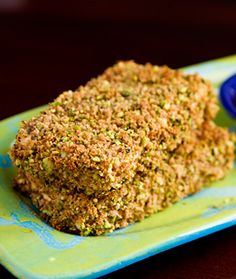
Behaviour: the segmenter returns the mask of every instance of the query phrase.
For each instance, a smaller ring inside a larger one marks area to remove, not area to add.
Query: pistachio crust
[[[84,235],[98,235],[128,225],[165,208],[182,198],[201,189],[205,185],[224,176],[232,166],[234,157],[234,145],[232,137],[227,130],[216,126],[212,121],[218,110],[216,97],[209,83],[197,75],[185,75],[180,72],[166,67],[151,66],[151,64],[141,65],[129,61],[119,63],[108,69],[100,76],[91,80],[84,86],[80,86],[77,90],[64,92],[39,115],[23,123],[17,135],[16,142],[11,151],[11,158],[19,170],[16,180],[17,189],[31,197],[32,201],[39,209],[44,219],[57,229]]]

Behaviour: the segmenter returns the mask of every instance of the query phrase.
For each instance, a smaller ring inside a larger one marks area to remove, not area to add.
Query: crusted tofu
[[[210,84],[198,75],[187,75],[167,67],[152,66],[151,64],[141,65],[131,61],[119,63],[108,69],[100,76],[91,80],[84,86],[80,86],[77,90],[64,92],[39,115],[28,121],[23,122],[16,138],[16,142],[11,151],[11,159],[20,172],[15,180],[17,189],[29,196],[42,215],[44,219],[57,229],[83,235],[98,235],[143,219],[153,213],[162,210],[182,198],[199,190],[205,185],[215,180],[223,178],[232,166],[234,158],[234,145],[232,137],[227,130],[216,126],[213,121],[218,109],[216,97]]]

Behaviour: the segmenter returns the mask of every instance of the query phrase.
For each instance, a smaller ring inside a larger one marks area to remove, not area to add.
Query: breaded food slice
[[[119,188],[110,190],[102,194],[98,192],[88,195],[82,191],[69,187],[65,184],[64,186],[58,187],[54,184],[48,185],[42,182],[29,172],[22,170],[16,179],[18,190],[30,197],[33,203],[40,211],[43,218],[56,229],[82,235],[99,235],[104,233],[113,231],[114,229],[124,227],[133,222],[139,221],[156,212],[164,209],[180,199],[198,191],[204,186],[213,181],[223,178],[232,166],[234,155],[234,144],[229,133],[226,129],[218,127],[211,121],[207,121],[202,124],[202,128],[193,132],[191,137],[186,137],[181,144],[174,151],[169,151],[161,149],[156,153],[151,154],[148,156],[144,155],[139,158],[139,165],[144,167],[137,171],[132,181],[124,184]],[[155,161],[156,169],[152,169],[152,161]]]
[[[63,93],[38,116],[22,123],[11,151],[11,159],[19,170],[16,180],[17,189],[31,198],[33,203],[40,211],[43,218],[57,229],[84,235],[98,235],[127,225],[165,208],[182,198],[197,191],[210,182],[222,178],[232,166],[234,154],[234,144],[228,131],[215,125],[212,121],[218,109],[215,95],[210,84],[198,75],[185,75],[180,72],[164,67],[153,66],[149,64],[141,65],[129,61],[119,63],[108,69],[100,76],[91,80],[84,86],[79,87],[75,92],[69,91]]]
[[[210,84],[198,75],[185,75],[178,71],[163,67],[154,66],[150,64],[140,65],[132,61],[120,62],[108,69],[100,76],[90,81],[84,86],[79,87],[75,92],[69,91],[63,93],[38,116],[28,121],[23,122],[16,139],[16,142],[11,151],[11,156],[14,163],[18,168],[36,179],[39,184],[60,189],[66,186],[73,191],[81,191],[86,195],[108,193],[114,189],[121,189],[124,185],[133,181],[137,171],[142,171],[143,166],[139,164],[144,156],[148,157],[144,160],[146,165],[150,156],[154,158],[151,168],[155,169],[159,154],[163,149],[167,152],[174,152],[186,137],[190,136],[195,130],[200,129],[205,121],[213,119],[218,109],[215,95]]]

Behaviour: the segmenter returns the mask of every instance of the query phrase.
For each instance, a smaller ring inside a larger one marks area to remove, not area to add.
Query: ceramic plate
[[[94,237],[82,237],[59,232],[44,223],[31,208],[12,189],[12,179],[14,171],[7,153],[12,142],[17,132],[20,121],[31,117],[40,111],[42,107],[22,113],[0,122],[0,262],[16,276],[22,278],[93,278],[103,275],[160,252],[209,234],[222,229],[236,224],[236,169],[232,170],[226,178],[190,197],[184,199],[165,211],[156,214],[138,223],[104,236]],[[213,82],[216,89],[223,80],[236,72],[236,55],[233,56],[184,68],[185,72],[198,72]],[[227,126],[231,129],[235,129],[236,122],[230,119],[222,109],[215,120],[223,126]]]

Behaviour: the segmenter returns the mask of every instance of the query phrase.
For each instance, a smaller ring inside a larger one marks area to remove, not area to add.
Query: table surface
[[[110,7],[107,1],[98,1],[99,5],[90,0],[88,6],[72,1],[70,7],[64,5],[62,0],[57,6],[55,1],[50,1],[49,6],[43,6],[40,1],[11,1],[19,4],[19,7],[7,6],[0,3],[0,85],[1,99],[0,120],[12,115],[49,102],[64,90],[74,89],[79,85],[85,83],[88,79],[101,73],[106,67],[121,59],[133,59],[141,63],[149,62],[160,65],[167,64],[172,67],[176,68],[235,53],[236,45],[235,31],[236,27],[236,1],[199,1],[190,5],[188,1],[178,1],[178,5],[168,2],[157,5],[155,1],[148,1],[144,7],[131,0],[127,3],[123,1]],[[118,278],[122,277],[139,278],[202,278],[206,279],[219,278],[236,278],[236,226],[159,254],[106,276],[103,278]],[[14,278],[1,266],[0,271],[0,278]],[[130,13],[135,5],[135,13]]]

